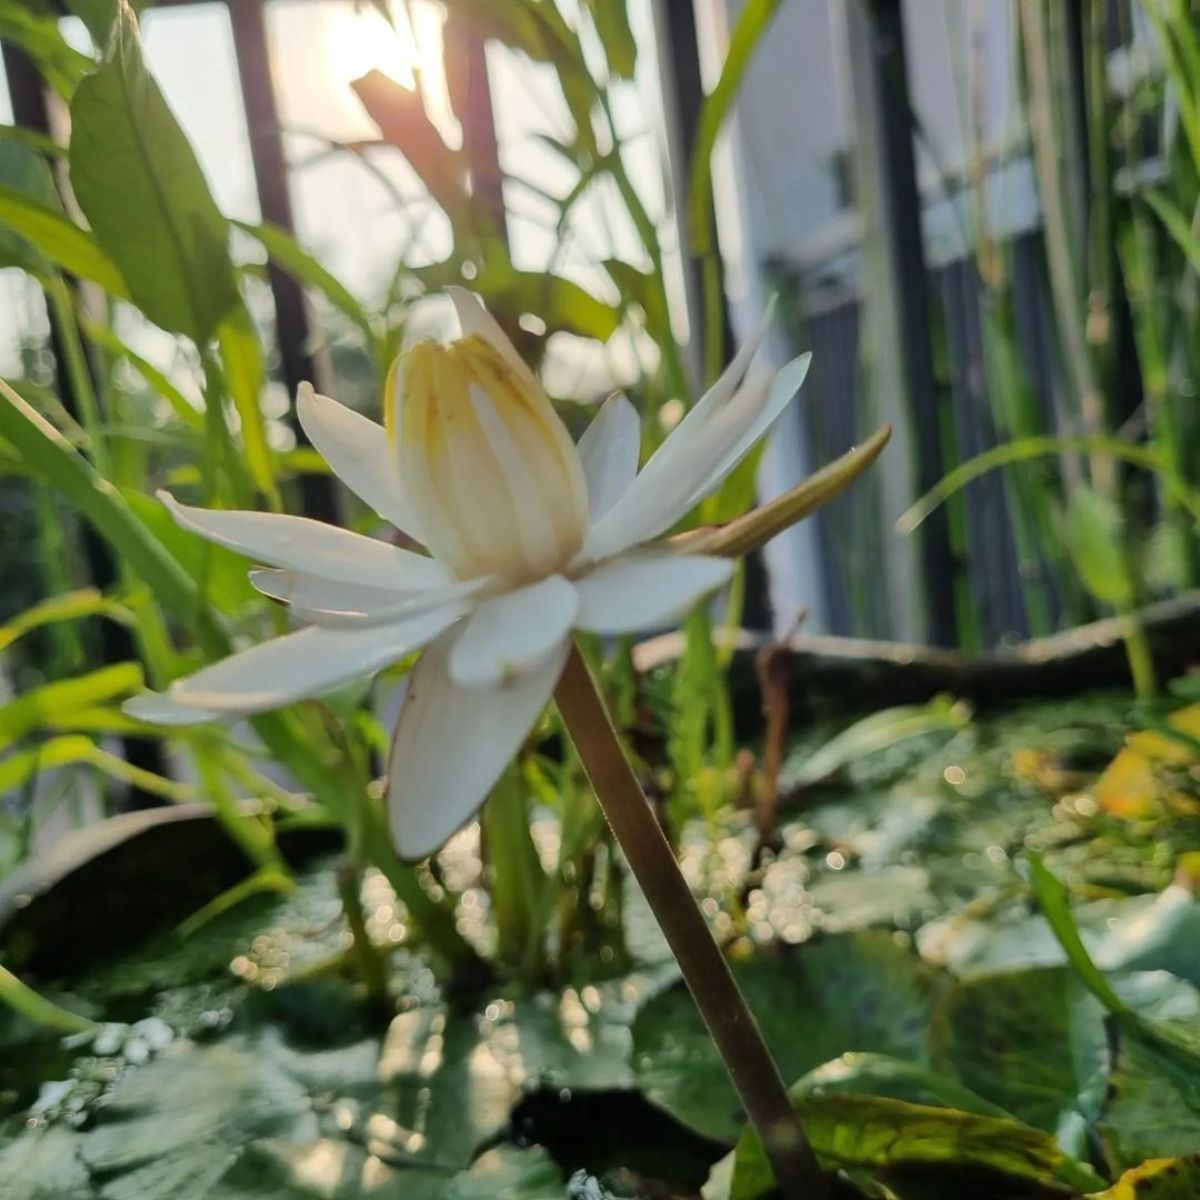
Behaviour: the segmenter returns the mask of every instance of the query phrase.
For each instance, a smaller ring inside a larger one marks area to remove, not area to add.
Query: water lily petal
[[[603,559],[661,534],[683,517],[702,497],[712,491],[762,437],[794,397],[808,371],[810,356],[804,353],[776,372],[765,372],[744,382],[718,406],[708,405],[706,396],[675,430],[609,512],[591,528],[580,558]]]
[[[453,682],[460,687],[472,689],[491,688],[539,664],[556,649],[569,632],[579,607],[579,596],[574,585],[561,576],[551,576],[537,582],[481,601],[469,618],[449,657],[448,669]]]
[[[444,589],[428,589],[413,593],[399,593],[393,590],[362,585],[352,585],[298,571],[270,568],[254,568],[249,571],[250,582],[261,594],[289,605],[297,617],[309,621],[309,614],[337,613],[365,616],[395,609],[400,599],[414,595],[428,596],[440,593]]]
[[[125,701],[121,709],[126,715],[149,724],[169,726],[186,726],[219,720],[223,714],[180,704],[165,693],[148,691]]]
[[[318,393],[307,383],[301,383],[297,399],[297,413],[302,426],[312,444],[346,486],[383,518],[415,539],[421,540],[418,520],[404,495],[397,465],[389,437],[383,427],[332,399]]]
[[[626,396],[616,392],[606,400],[579,440],[578,447],[588,488],[590,516],[593,523],[604,515],[620,497],[636,477],[640,452],[641,430],[638,414]]]
[[[804,352],[773,373],[766,373],[745,386],[749,394],[745,404],[736,407],[731,403],[722,415],[725,428],[740,428],[739,435],[728,445],[723,435],[720,439],[725,448],[709,471],[695,486],[692,493],[671,524],[716,488],[775,423],[800,390],[807,376],[811,362],[811,353]]]
[[[270,513],[205,509],[182,505],[164,491],[158,495],[181,526],[259,562],[351,584],[405,591],[437,586],[448,582],[447,573],[435,560],[332,525],[300,517]]]
[[[351,587],[293,572],[259,570],[251,572],[251,582],[263,593],[289,603],[291,611],[298,620],[331,628],[361,628],[385,626],[444,606],[465,604],[481,594],[496,590],[498,581],[491,577],[482,577],[417,591],[398,592],[362,587]]]
[[[447,664],[460,633],[453,629],[430,646],[413,672],[409,694],[399,721],[390,758],[388,796],[390,827],[399,854],[410,861],[427,857],[476,812],[531,729],[549,699],[561,673],[569,645],[567,639],[537,667],[493,689],[462,689],[451,680]]]
[[[462,337],[479,336],[491,344],[520,376],[525,385],[540,392],[541,386],[530,368],[516,349],[511,340],[478,297],[467,289],[457,286],[450,286],[446,290],[455,307]]]
[[[724,585],[732,575],[735,563],[723,558],[672,553],[634,555],[605,562],[575,583],[581,602],[575,626],[598,634],[616,635],[658,628],[675,622],[708,593]]]
[[[259,644],[202,669],[170,686],[168,696],[178,703],[224,713],[243,715],[268,711],[326,691],[379,670],[429,643],[462,616],[461,608],[444,608],[384,627],[365,629],[334,629],[312,626]]]

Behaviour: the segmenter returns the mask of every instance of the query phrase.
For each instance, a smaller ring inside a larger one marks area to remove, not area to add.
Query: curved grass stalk
[[[998,468],[1042,457],[1058,457],[1065,451],[1082,452],[1125,462],[1158,475],[1172,498],[1200,522],[1200,495],[1182,481],[1158,452],[1108,436],[1086,437],[1061,437],[1049,435],[1026,438],[994,448],[964,462],[947,474],[898,518],[894,527],[898,533],[910,534],[940,505],[968,484]]]

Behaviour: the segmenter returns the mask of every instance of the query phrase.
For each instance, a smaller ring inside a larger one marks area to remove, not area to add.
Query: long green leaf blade
[[[93,236],[61,213],[9,187],[0,184],[0,223],[32,242],[51,263],[65,271],[98,284],[112,295],[127,296],[127,288],[119,270],[110,258],[97,244]]]
[[[69,157],[72,182],[80,204],[101,247],[110,255],[126,280],[132,298],[151,320],[169,330],[206,343],[240,298],[227,244],[228,228],[213,199],[194,152],[143,60],[136,17],[126,0],[119,0],[110,47],[100,68],[80,83],[71,104],[72,132]]]

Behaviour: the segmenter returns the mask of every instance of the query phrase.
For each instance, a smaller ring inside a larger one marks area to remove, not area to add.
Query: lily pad
[[[1200,1192],[1200,1153],[1188,1157],[1157,1159],[1143,1164],[1124,1173],[1112,1187],[1093,1196],[1092,1200],[1193,1200]]]
[[[1021,1197],[1064,1192],[1064,1168],[1070,1175],[1072,1166],[1050,1136],[1010,1119],[851,1093],[799,1098],[795,1104],[815,1153],[826,1168],[865,1169],[875,1173],[950,1173],[966,1180],[972,1173],[1019,1186]],[[772,1187],[774,1178],[757,1136],[749,1129],[743,1133],[735,1153],[729,1200],[756,1200]],[[961,1189],[955,1195],[975,1194]],[[978,1194],[993,1194],[980,1188]]]
[[[734,972],[787,1080],[793,1079],[846,1051],[876,1051],[917,1063],[928,1062],[926,1030],[934,1000],[943,987],[943,977],[923,965],[897,937],[877,930],[812,941],[791,954],[754,960]],[[642,1008],[633,1026],[633,1060],[638,1082],[647,1096],[697,1131],[716,1139],[733,1140],[744,1122],[740,1106],[691,998],[681,985],[660,993]]]
[[[1108,1058],[1107,1040],[1101,1006],[1082,990],[1072,974],[1065,968],[1036,968],[975,978],[957,985],[940,1004],[932,1028],[934,1066],[1028,1124],[1054,1134],[1073,1113],[1093,1120],[1103,1099]]]
[[[789,1090],[794,1098],[846,1093],[862,1094],[1001,1117],[1010,1116],[1005,1110],[950,1079],[915,1065],[886,1055],[866,1053],[849,1053],[820,1066],[807,1074]]]
[[[62,1200],[66,1197],[85,1199],[92,1195],[89,1174],[77,1155],[81,1136],[68,1127],[42,1125],[5,1144],[0,1143],[0,1200]]]
[[[1174,1054],[1167,1046],[1123,1029],[1118,1041],[1108,1094],[1100,1121],[1102,1139],[1110,1159],[1120,1169],[1131,1168],[1150,1158],[1190,1156],[1200,1144],[1200,1077],[1193,1057]],[[1200,1026],[1170,1022],[1160,1028],[1183,1033],[1200,1033]]]

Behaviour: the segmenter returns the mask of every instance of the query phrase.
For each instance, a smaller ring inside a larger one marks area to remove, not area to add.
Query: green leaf
[[[0,139],[16,143],[42,156],[49,158],[60,158],[66,156],[66,149],[47,134],[21,126],[0,124]]]
[[[183,619],[195,612],[198,598],[193,582],[142,522],[137,519],[115,489],[59,433],[8,385],[0,380],[0,436],[14,446],[26,465],[58,490],[89,521],[140,578],[149,585],[165,608]]]
[[[245,558],[225,548],[206,541],[190,531],[179,526],[170,513],[156,498],[126,488],[121,494],[131,510],[199,587],[206,586],[208,599],[222,611],[231,614],[245,614],[247,605],[258,596],[249,583]]]
[[[108,45],[118,6],[115,0],[66,0],[66,7],[85,24],[96,46],[101,47]],[[132,0],[132,7],[138,15],[150,0]]]
[[[112,295],[126,296],[127,290],[119,270],[90,233],[78,226],[61,213],[9,187],[0,184],[0,222],[32,243],[55,266],[71,274],[97,283]]]
[[[1142,1164],[1124,1173],[1112,1187],[1094,1195],[1092,1200],[1194,1200],[1200,1193],[1200,1154],[1192,1154],[1186,1157],[1159,1159]]]
[[[503,257],[490,254],[488,264],[481,268],[470,284],[493,312],[515,316],[527,313],[535,315],[545,322],[550,331],[561,330],[606,341],[620,324],[620,313],[615,307],[593,296],[579,285],[563,277],[539,272],[517,270]],[[458,261],[452,259],[427,267],[414,268],[413,273],[432,291],[463,282]]]
[[[1095,1119],[1104,1096],[1109,1050],[1100,1006],[1080,988],[1073,975],[1063,968],[1037,968],[977,978],[957,985],[939,1005],[932,1030],[935,1065],[1024,1122],[1051,1133],[1057,1132],[1068,1115],[1077,1114],[1089,1122]]]
[[[37,1025],[64,1033],[79,1033],[93,1028],[93,1022],[48,1000],[22,982],[17,976],[0,965],[0,1002],[6,1005]]]
[[[540,1147],[521,1149],[514,1146],[502,1146],[481,1155],[466,1172],[457,1175],[444,1192],[444,1200],[562,1200],[564,1193],[562,1172],[547,1152]]]
[[[1098,1127],[1109,1158],[1120,1168],[1132,1167],[1149,1158],[1192,1154],[1200,1144],[1200,1077],[1194,1061],[1181,1061],[1171,1050],[1140,1034],[1135,1028],[1123,1027],[1118,1038],[1108,1095]],[[1198,1027],[1192,1022],[1191,1027],[1194,1034]],[[1176,1023],[1164,1023],[1169,1029]]]
[[[781,0],[746,0],[731,36],[720,77],[701,107],[690,164],[689,215],[693,252],[699,256],[713,252],[715,248],[712,201],[712,157],[718,135],[732,108],[746,71],[757,47],[781,4]]]
[[[1084,585],[1095,598],[1117,609],[1127,609],[1134,601],[1134,591],[1123,546],[1124,531],[1121,515],[1115,504],[1100,492],[1086,487],[1075,487],[1071,493],[1067,509],[1066,530],[1068,548]]]
[[[494,38],[525,54],[536,62],[546,63],[554,68],[568,108],[575,123],[577,140],[588,152],[595,152],[595,139],[591,118],[598,88],[588,71],[578,37],[552,0],[460,0],[458,7],[468,24],[484,37]],[[620,0],[599,0],[603,4],[616,6]]]
[[[86,1136],[79,1153],[91,1173],[106,1178],[104,1200],[168,1200],[176,1196],[222,1194],[221,1180],[242,1147],[255,1140],[308,1133],[311,1138],[311,1101],[304,1086],[271,1056],[224,1044],[208,1047],[182,1046],[123,1078],[106,1099],[101,1123]]]
[[[100,245],[116,263],[134,301],[153,322],[205,344],[240,300],[227,245],[227,224],[217,208],[195,154],[143,61],[136,17],[126,0],[119,0],[111,41],[102,66],[79,85],[71,105],[70,169],[74,191]]]
[[[89,1200],[94,1194],[87,1169],[77,1156],[80,1135],[68,1126],[43,1123],[40,1127],[17,1138],[0,1149],[0,1200],[63,1200],[67,1197]]]
[[[67,43],[54,16],[48,15],[42,16],[17,3],[0,4],[0,39],[19,47],[32,59],[51,86],[64,98],[69,98],[79,82],[92,65],[92,61]]]
[[[4,652],[20,638],[32,631],[49,624],[95,616],[106,616],[127,623],[131,615],[126,608],[105,596],[95,588],[84,588],[51,597],[14,616],[0,628],[0,653]]]
[[[1070,910],[1069,894],[1065,886],[1049,870],[1038,855],[1030,853],[1028,857],[1031,885],[1038,904],[1067,957],[1068,961],[1085,985],[1110,1012],[1120,1015],[1131,1014],[1130,1007],[1115,991],[1093,961],[1084,944]]]
[[[365,334],[369,344],[374,344],[376,336],[368,313],[347,287],[297,242],[292,234],[278,226],[269,223],[253,224],[235,221],[234,225],[258,241],[273,262],[297,281],[317,291]]]
[[[143,378],[147,385],[168,402],[175,416],[189,429],[199,433],[203,433],[204,425],[203,413],[187,399],[163,371],[133,350],[106,324],[85,319],[82,325],[89,339],[97,344],[118,361],[124,361]]]
[[[137,663],[117,663],[71,679],[55,681],[33,689],[0,707],[0,748],[8,746],[40,728],[51,718],[58,719],[71,711],[90,707],[130,695],[142,686],[142,669]]]
[[[633,79],[636,69],[637,45],[630,25],[627,0],[584,0],[595,25],[597,34],[603,46],[610,71],[616,77],[622,79]]]
[[[954,732],[962,729],[970,720],[970,708],[939,695],[927,704],[898,706],[881,710],[856,722],[807,755],[794,755],[784,762],[779,783],[786,790],[810,787],[830,778],[845,768],[871,754],[884,750],[905,740],[935,732]]]
[[[928,1061],[926,1029],[935,998],[944,982],[887,932],[867,931],[810,942],[787,956],[756,959],[736,970],[738,980],[786,1079],[792,1079],[848,1051],[876,1051],[921,1064]],[[743,1112],[688,992],[680,985],[659,994],[642,1007],[633,1026],[634,1062],[640,1088],[653,1100],[689,1126],[713,1138],[732,1140],[744,1122]]]
[[[1074,1165],[1063,1155],[1052,1137],[1010,1119],[848,1093],[799,1098],[795,1105],[813,1149],[826,1167],[925,1174],[943,1172],[959,1176],[973,1170],[1039,1191],[1063,1194],[1064,1168],[1070,1176]],[[749,1129],[744,1132],[736,1149],[730,1200],[757,1200],[775,1181],[757,1136]]]
[[[1012,1116],[1006,1110],[948,1078],[891,1056],[871,1053],[849,1053],[841,1056],[809,1072],[789,1090],[795,1098],[832,1094],[855,1093],[1000,1117]]]
[[[258,333],[245,306],[240,303],[218,327],[218,337],[226,384],[240,419],[241,435],[246,461],[256,487],[278,507],[281,503],[275,473],[274,456],[267,437],[266,425],[261,406],[261,399],[266,387],[266,372]]]
[[[1171,497],[1200,521],[1200,495],[1186,485],[1166,458],[1155,449],[1106,435],[1084,437],[1028,436],[992,448],[956,466],[897,519],[895,527],[899,533],[911,533],[938,507],[969,483],[998,468],[1074,452],[1080,452],[1110,458],[1156,474]]]
[[[1147,191],[1141,196],[1160,219],[1169,234],[1186,257],[1194,272],[1200,275],[1200,239],[1194,232],[1189,218],[1163,193]]]
[[[118,782],[136,787],[171,803],[182,803],[199,799],[196,790],[190,786],[131,765],[119,756],[104,750],[89,738],[78,734],[71,734],[44,740],[29,750],[6,755],[0,762],[0,789],[7,791],[25,787],[40,774],[65,767],[83,765],[93,767]],[[122,723],[113,722],[114,727],[126,732],[140,733],[145,731],[137,722],[126,720]],[[71,724],[69,718],[63,716],[48,723],[55,727]],[[105,710],[84,709],[88,716]]]

